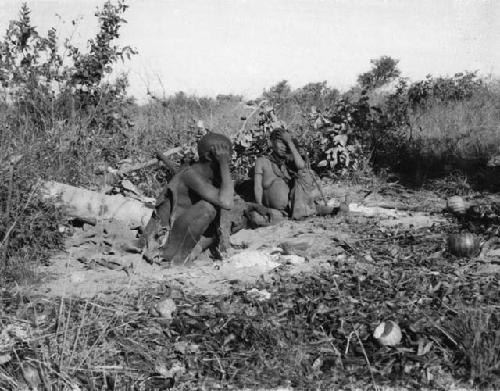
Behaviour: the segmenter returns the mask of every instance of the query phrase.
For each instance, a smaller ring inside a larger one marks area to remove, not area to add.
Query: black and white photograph
[[[500,1],[489,0],[0,0],[0,391],[319,391],[500,390]]]

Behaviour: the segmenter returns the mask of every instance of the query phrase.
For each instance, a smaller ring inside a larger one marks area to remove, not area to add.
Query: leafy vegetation
[[[130,295],[85,301],[49,300],[39,301],[0,289],[1,316],[0,351],[0,389],[17,389],[24,370],[20,362],[34,364],[45,384],[64,389],[119,389],[126,384],[191,389],[195,387],[281,385],[288,383],[300,389],[363,387],[394,384],[417,387],[444,388],[452,375],[478,386],[500,387],[499,359],[498,276],[478,277],[472,270],[477,264],[440,254],[443,233],[467,228],[486,238],[498,235],[498,227],[480,213],[481,224],[441,226],[426,230],[381,229],[365,221],[340,217],[320,222],[327,230],[345,229],[353,239],[329,260],[336,269],[312,275],[291,276],[280,272],[256,285],[272,294],[271,300],[262,303],[246,295],[246,287],[236,286],[229,297],[174,297],[180,311],[171,323],[151,318],[148,307],[165,293],[163,288]],[[241,96],[196,97],[179,92],[172,96],[155,97],[140,107],[127,94],[127,76],[111,77],[114,65],[136,53],[133,48],[116,46],[127,7],[125,1],[107,2],[96,14],[100,29],[85,51],[66,41],[61,45],[55,28],[43,35],[31,23],[29,7],[22,5],[18,20],[11,22],[0,45],[0,286],[32,279],[36,265],[62,246],[64,219],[62,213],[39,197],[39,179],[53,179],[76,185],[98,187],[97,166],[117,164],[123,158],[147,160],[155,150],[181,145],[187,146],[178,163],[188,163],[193,157],[195,137],[208,128],[235,138],[234,178],[246,179],[257,155],[269,151],[268,134],[274,127],[287,125],[312,168],[322,176],[344,179],[375,170],[409,176],[417,185],[435,177],[450,175],[442,194],[470,193],[473,186],[499,186],[497,171],[487,171],[484,164],[499,144],[500,92],[497,85],[470,72],[412,82],[402,77],[396,59],[386,56],[371,60],[371,69],[359,76],[357,85],[343,94],[323,81],[294,89],[284,80],[266,90],[255,102],[244,102]],[[380,348],[370,335],[378,320],[393,317],[403,328],[404,348]],[[144,170],[132,178],[150,195],[155,195],[168,176],[164,169]],[[474,180],[466,177],[469,172],[476,174]],[[17,354],[15,361],[4,355]]]
[[[382,86],[400,76],[401,72],[397,67],[399,60],[396,60],[388,56],[383,56],[379,58],[370,60],[373,69],[358,76],[358,83],[362,89],[374,89]]]
[[[58,224],[64,220],[62,214],[52,205],[42,200],[38,194],[37,181],[25,176],[26,172],[10,170],[6,172],[2,172],[0,186],[0,284],[33,280],[36,275],[35,270],[40,261],[45,262],[54,249],[62,249],[63,237]]]
[[[112,43],[119,35],[120,26],[126,21],[121,16],[128,6],[120,1],[115,5],[109,2],[96,15],[99,22],[99,31],[94,39],[89,40],[89,53],[83,53],[68,41],[64,43],[65,52],[59,49],[56,29],[50,29],[45,37],[32,25],[28,6],[23,3],[17,20],[11,22],[0,45],[0,151],[1,177],[0,200],[1,240],[0,266],[3,278],[11,279],[16,271],[25,269],[20,265],[35,265],[49,256],[52,250],[61,247],[62,237],[57,228],[62,219],[61,214],[41,199],[37,187],[39,178],[59,179],[71,183],[88,183],[92,180],[95,162],[103,159],[112,160],[119,157],[125,136],[122,131],[127,123],[128,107],[131,102],[126,95],[127,80],[123,75],[114,81],[108,81],[105,76],[110,73],[115,62],[134,53],[132,49],[118,47]],[[19,272],[14,279],[21,280],[25,273]],[[11,158],[21,156],[21,160],[12,163]]]

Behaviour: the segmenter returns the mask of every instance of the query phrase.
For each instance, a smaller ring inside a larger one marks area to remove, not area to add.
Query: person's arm
[[[214,157],[218,161],[219,165],[221,180],[221,188],[219,194],[219,198],[222,208],[227,209],[232,209],[234,205],[234,184],[231,178],[230,169],[230,156],[228,148],[225,144],[219,144],[214,147],[213,152]]]
[[[229,210],[233,208],[234,204],[234,185],[230,175],[229,158],[229,152],[225,145],[218,145],[213,150],[213,157],[217,160],[219,167],[221,179],[221,185],[220,189],[217,188],[210,183],[198,173],[192,170],[184,174],[183,178],[188,188],[195,192],[203,199],[218,207]]]
[[[307,166],[306,165],[300,154],[297,149],[293,141],[291,136],[288,132],[284,131],[281,135],[282,136],[282,140],[286,143],[292,155],[295,166],[296,166],[297,170],[301,170],[305,168]]]
[[[254,190],[255,202],[260,205],[262,205],[263,195],[263,183],[264,165],[264,161],[262,158],[258,158],[255,164],[254,181]]]

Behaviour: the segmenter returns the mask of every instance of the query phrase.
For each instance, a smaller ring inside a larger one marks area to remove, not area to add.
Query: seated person
[[[272,154],[267,157],[263,156],[256,159],[254,177],[254,188],[255,202],[268,208],[272,211],[268,216],[267,220],[253,211],[253,221],[255,225],[268,225],[276,223],[287,217],[298,219],[316,214],[325,214],[324,208],[318,208],[314,200],[317,196],[314,174],[310,169],[300,154],[290,134],[284,128],[277,128],[271,132],[270,139],[272,146]]]
[[[211,246],[216,246],[223,242],[226,246],[229,238],[221,239],[220,218],[222,210],[230,211],[233,206],[234,186],[230,174],[230,164],[232,145],[230,140],[226,136],[215,133],[209,133],[200,139],[198,146],[199,161],[187,167],[182,168],[172,179],[161,194],[153,214],[144,231],[142,238],[142,244],[146,249],[144,257],[151,261],[156,258],[175,264],[181,264],[195,259],[202,251]]]

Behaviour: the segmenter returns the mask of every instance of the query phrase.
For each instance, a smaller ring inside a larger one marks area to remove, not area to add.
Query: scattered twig
[[[369,370],[372,383],[373,386],[376,391],[377,388],[373,374],[373,370],[371,366],[370,362],[363,344],[361,338],[360,338],[358,330],[354,330],[354,332],[360,345]]]
[[[127,174],[131,172],[147,168],[154,166],[160,163],[160,160],[155,158],[142,163],[138,163],[134,165],[129,166],[119,170],[108,169],[111,173],[116,174],[120,176]],[[163,153],[162,155],[165,159],[169,156],[176,154],[182,151],[182,147],[175,147]]]

